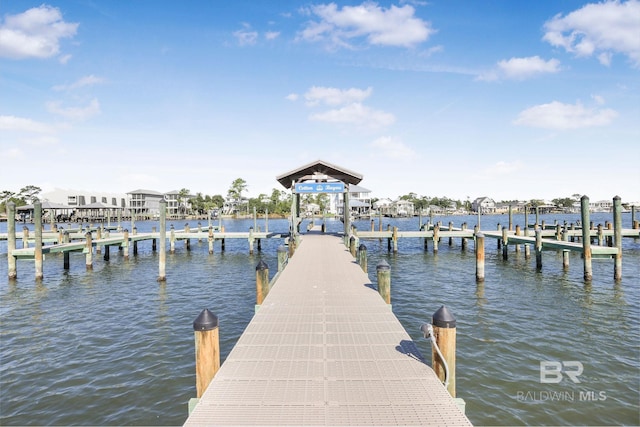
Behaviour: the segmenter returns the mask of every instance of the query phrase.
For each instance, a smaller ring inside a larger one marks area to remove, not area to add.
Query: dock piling
[[[394,225],[392,233],[393,248],[393,252],[396,253],[398,252],[398,227]]]
[[[166,281],[166,209],[167,203],[163,198],[159,204],[159,252],[158,256],[159,260],[159,271],[157,281],[162,282]]]
[[[219,369],[220,365],[219,330],[218,317],[207,309],[204,309],[195,320],[193,325],[195,340],[195,352],[196,384],[196,397],[200,398]]]
[[[359,247],[358,254],[358,263],[361,267],[364,272],[367,273],[368,268],[367,261],[367,249],[363,242]]]
[[[462,237],[461,240],[461,251],[466,251],[467,247],[467,239],[464,237]],[[467,228],[467,224],[468,223],[464,222],[461,227],[464,232]]]
[[[621,206],[621,199],[618,195],[613,198],[614,244],[617,249],[617,253],[615,254],[614,275],[614,280],[619,282],[622,278],[622,229]]]
[[[381,296],[386,303],[389,304],[391,303],[390,296],[390,266],[385,260],[381,260],[376,266],[378,287],[378,291]]]
[[[102,226],[101,226],[96,229],[96,240],[98,241],[102,239]],[[97,244],[96,247],[96,255],[101,254],[102,250],[99,244]]]
[[[86,269],[87,270],[91,270],[93,269],[92,260],[93,249],[92,244],[92,235],[90,231],[85,233],[86,245],[85,249],[86,253],[85,261]]]
[[[287,248],[283,245],[279,245],[277,249],[278,268],[278,272],[282,272],[284,269],[287,262]]]
[[[65,270],[69,270],[70,266],[70,255],[69,251],[64,251],[63,254],[63,269]],[[63,233],[63,242],[61,243],[69,243],[70,241],[69,233],[66,229]]]
[[[590,224],[589,199],[585,194],[581,198],[581,213],[582,235],[583,253],[584,281],[588,282],[592,282],[592,256],[590,242],[590,230],[588,225]]]
[[[17,262],[16,258],[12,254],[16,248],[16,244],[15,211],[16,210],[15,203],[11,201],[6,203],[7,221],[7,225],[8,243],[7,248],[8,256],[7,254],[8,264],[8,278],[12,280],[17,278]]]
[[[508,231],[506,227],[502,227],[502,252],[503,260],[508,260]]]
[[[536,263],[536,267],[538,271],[542,269],[542,231],[540,227],[536,225],[535,232],[535,245]]]
[[[437,255],[439,248],[439,238],[440,240],[439,234],[440,228],[440,224],[439,222],[433,226],[433,253]],[[394,227],[394,230],[397,230],[397,227]]]
[[[43,229],[42,222],[42,206],[40,201],[36,201],[34,204],[34,214],[35,242],[34,252],[35,266],[35,277],[38,281],[43,278],[43,268],[42,233]]]
[[[23,226],[22,243],[22,247],[24,248],[28,248],[29,230],[27,226]]]
[[[125,229],[123,233],[123,239],[122,243],[123,251],[123,256],[125,260],[129,260],[129,233],[128,229]]]
[[[484,282],[485,278],[485,255],[484,234],[477,232],[475,240],[476,266],[476,282]]]
[[[173,254],[175,253],[175,228],[173,224],[171,224],[170,227],[170,253]]]
[[[356,238],[352,235],[349,239],[349,247],[351,255],[354,257],[356,256]]]
[[[563,261],[563,268],[564,270],[568,270],[569,266],[569,250],[563,250],[563,255],[562,253]],[[567,228],[566,224],[565,224],[562,235],[562,240],[566,242],[568,241],[568,237]]]
[[[262,305],[263,302],[269,292],[269,269],[266,263],[262,260],[256,265],[256,305],[258,306]]]
[[[444,305],[434,313],[432,318],[433,332],[437,346],[440,351],[442,359],[438,353],[435,346],[432,346],[432,367],[439,378],[445,384],[450,395],[455,398],[456,396],[456,320],[452,313]],[[445,379],[445,362],[448,369],[448,378]]]

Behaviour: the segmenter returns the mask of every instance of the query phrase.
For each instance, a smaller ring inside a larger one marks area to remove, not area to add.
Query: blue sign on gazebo
[[[340,193],[344,192],[344,183],[296,183],[294,189],[295,193]]]

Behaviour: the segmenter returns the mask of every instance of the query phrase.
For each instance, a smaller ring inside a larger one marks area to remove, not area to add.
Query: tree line
[[[226,198],[219,194],[213,195],[205,195],[199,191],[194,197],[187,188],[183,188],[177,193],[182,213],[205,214],[214,210],[223,210],[227,208],[234,212],[251,214],[255,208],[256,212],[263,214],[267,212],[278,215],[287,216],[291,209],[292,196],[290,192],[273,188],[271,194],[260,194],[256,197],[247,198],[243,195],[248,189],[247,182],[241,178],[236,178],[231,184],[226,194]],[[413,192],[398,197],[399,199],[412,202],[416,210],[422,210],[432,206],[438,206],[444,208],[454,207],[458,209],[471,210],[471,202],[468,197],[465,201],[452,199],[447,197],[436,197],[420,196]],[[17,191],[4,190],[0,192],[0,212],[6,212],[6,202],[13,201],[18,207],[30,204],[38,200],[42,189],[34,185],[28,185]],[[320,212],[325,211],[329,206],[329,198],[328,194],[304,194],[301,200],[302,205],[316,204]],[[574,194],[570,197],[555,198],[551,202],[558,207],[567,208],[571,207],[580,200],[581,194]],[[543,200],[533,199],[525,202],[533,207],[545,204]],[[501,201],[501,203],[518,203],[522,201],[512,200],[510,201]],[[380,199],[372,198],[372,204]]]

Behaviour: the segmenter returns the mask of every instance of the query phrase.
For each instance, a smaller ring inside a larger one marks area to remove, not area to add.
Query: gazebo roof
[[[317,180],[331,178],[342,182],[346,184],[359,184],[364,177],[360,174],[322,160],[317,160],[293,170],[275,177],[281,185],[287,189],[291,188],[291,183],[315,179]]]

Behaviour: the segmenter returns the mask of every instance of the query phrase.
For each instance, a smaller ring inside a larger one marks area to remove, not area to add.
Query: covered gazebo
[[[280,175],[276,177],[277,181],[284,187],[291,190],[293,192],[291,232],[299,232],[299,226],[301,221],[300,202],[300,194],[309,193],[343,193],[344,207],[343,211],[345,235],[348,235],[350,226],[349,205],[349,193],[348,189],[351,184],[356,185],[362,181],[363,176],[358,173],[322,160],[317,160]]]
[[[58,220],[58,216],[60,212],[66,217],[70,216],[69,211],[73,211],[74,208],[70,206],[52,202],[45,200],[41,202],[41,207],[47,214],[43,214],[43,218],[49,218],[49,222],[52,223],[56,222]],[[29,204],[27,205],[20,206],[15,209],[21,214],[21,219],[24,223],[26,220],[26,214],[28,213],[30,218],[33,218],[34,210],[34,204]]]

